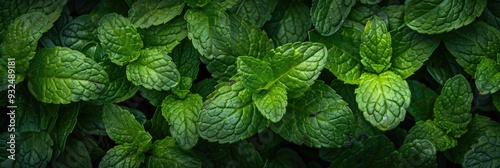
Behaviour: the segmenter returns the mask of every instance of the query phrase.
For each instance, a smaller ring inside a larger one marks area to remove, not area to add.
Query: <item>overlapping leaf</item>
[[[140,56],[138,60],[129,64],[126,69],[127,79],[136,85],[140,85],[148,89],[154,89],[158,91],[167,90],[177,85],[180,79],[180,75],[175,64],[170,57],[166,53],[156,50],[152,50],[148,49],[140,52]]]
[[[138,0],[133,4],[128,12],[128,16],[131,22],[134,26],[142,28],[146,28],[152,26],[154,26],[166,23],[181,13],[185,3],[181,1],[173,0]]]
[[[354,5],[356,1],[352,0],[314,0],[311,9],[311,19],[313,24],[318,32],[324,36],[329,36],[336,32],[342,25],[347,16]]]
[[[379,74],[384,71],[388,69],[391,65],[392,50],[391,43],[391,36],[387,29],[385,22],[381,18],[374,16],[367,22],[363,34],[361,35],[360,54],[361,58],[361,62],[364,66],[366,70],[370,71],[370,72]]]

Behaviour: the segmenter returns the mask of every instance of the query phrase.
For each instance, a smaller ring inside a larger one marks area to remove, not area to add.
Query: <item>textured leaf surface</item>
[[[242,139],[245,139],[264,129],[268,124],[267,120],[262,116],[253,103],[251,97],[251,93],[245,89],[241,81],[235,81],[232,85],[225,83],[219,84],[216,89],[208,98],[204,103],[204,107],[200,113],[198,124],[198,130],[201,137],[210,141],[216,141],[220,143],[229,143],[238,141]]]
[[[477,17],[480,15],[486,6],[487,0],[455,0],[451,1],[437,0],[413,0],[406,2],[406,8],[404,20],[406,25],[420,33],[430,34],[434,34],[446,32],[456,29],[469,24]]]
[[[75,127],[77,122],[77,116],[79,112],[79,108],[80,108],[79,104],[71,104],[73,105],[69,105],[61,106],[59,109],[59,113],[53,129],[50,132],[51,139],[54,141],[53,151],[53,155],[52,156],[54,159],[58,157],[61,153],[65,151],[67,143],[67,139],[68,137]]]
[[[399,154],[397,160],[399,161],[396,163],[397,167],[423,167],[421,168],[430,167],[437,167],[436,149],[433,144],[429,141],[424,139],[416,139],[410,142],[405,143],[400,147],[398,151],[400,155]]]
[[[404,80],[411,75],[421,67],[426,60],[430,57],[433,52],[438,46],[440,42],[438,39],[431,36],[420,34],[416,32],[405,26],[398,28],[392,35],[392,46],[393,50],[391,63],[392,63],[390,70],[400,75]]]
[[[375,135],[377,136],[370,137],[362,142],[354,141],[351,147],[347,148],[343,148],[337,153],[338,157],[335,158],[330,166],[331,167],[338,167],[342,168],[355,167],[380,167],[380,165],[377,165],[377,162],[385,160],[395,149],[395,147],[387,137],[383,135]]]
[[[497,92],[500,88],[500,64],[493,60],[488,58],[483,58],[477,67],[476,72],[474,77],[476,86],[481,94],[489,94]]]
[[[361,62],[361,58],[359,54],[360,48],[362,31],[359,30],[359,29],[347,27],[343,27],[336,33],[331,36],[326,37],[322,36],[316,32],[312,31],[309,32],[309,37],[311,41],[324,43],[328,49],[328,58],[325,67],[331,72],[339,79],[349,84],[357,84],[362,73],[365,71]]]
[[[444,151],[451,148],[455,147],[457,144],[457,140],[449,136],[431,120],[426,120],[428,121],[423,121],[417,122],[415,126],[414,126],[409,130],[409,134],[406,137],[404,141],[405,143],[409,143],[417,139],[424,139],[428,140],[433,144],[437,151]]]
[[[148,89],[154,89],[158,91],[167,90],[177,85],[180,79],[180,75],[175,64],[172,60],[170,56],[163,52],[156,50],[143,50],[138,60],[129,64],[126,69],[127,79],[136,85],[140,85]]]
[[[92,164],[90,156],[88,151],[84,143],[78,140],[74,139],[68,139],[67,143],[66,144],[65,149],[61,155],[54,161],[51,162],[51,166],[52,166],[56,168],[75,167],[80,167],[84,168],[88,167],[92,167]]]
[[[357,103],[359,108],[363,112],[364,118],[373,125],[381,130],[390,130],[398,126],[400,122],[404,120],[406,114],[406,110],[410,103],[411,92],[407,82],[403,80],[400,76],[390,71],[387,71],[378,75],[366,73],[361,76],[359,87],[355,90]]]
[[[475,74],[477,66],[484,57],[487,57],[492,59],[496,59],[497,53],[500,53],[500,31],[494,28],[483,22],[478,22],[451,32],[446,35],[446,38],[442,38],[445,43],[446,47],[456,59],[459,64],[460,64],[467,73],[473,76]]]
[[[139,57],[140,51],[143,47],[143,43],[140,35],[135,27],[131,24],[129,20],[121,15],[114,13],[110,13],[102,17],[98,24],[98,37],[104,49],[109,55],[112,62],[118,65],[122,66],[134,61]]]
[[[112,103],[116,103],[124,101],[132,97],[138,91],[140,87],[135,85],[127,79],[126,72],[126,67],[117,65],[113,63],[108,59],[105,60],[98,63],[103,66],[105,71],[109,76],[110,81],[106,86],[103,91],[100,95],[98,99],[94,100],[95,104]]]
[[[413,117],[415,121],[423,121],[433,119],[434,117],[433,109],[436,98],[437,100],[438,94],[423,84],[419,82],[414,80],[409,80],[408,83],[410,88],[411,94],[411,102],[407,110]]]
[[[472,117],[471,110],[471,105],[473,97],[472,93],[471,88],[467,80],[461,75],[457,75],[446,82],[442,89],[441,94],[436,100],[434,107],[434,114],[435,118],[434,121],[436,122],[437,126],[446,131],[451,136],[457,138],[459,137],[467,131],[467,124],[471,121]]]
[[[146,151],[147,151],[152,138],[150,134],[146,132],[141,124],[135,120],[135,117],[129,112],[116,105],[112,104],[107,104],[103,106],[103,112],[102,116],[103,122],[109,137],[119,145],[115,147],[116,152],[126,150],[125,146],[119,147],[123,144],[129,145],[133,145],[135,150],[133,151],[141,154]],[[118,153],[119,155],[124,154],[122,153]]]
[[[162,103],[162,113],[163,115],[170,125],[170,132],[173,138],[175,138],[177,142],[182,149],[188,150],[195,146],[198,140],[198,136],[197,125],[198,117],[202,108],[203,104],[202,97],[197,94],[189,94],[183,99],[177,99],[174,95],[170,95],[165,98]]]
[[[312,22],[316,29],[321,35],[325,36],[329,36],[336,32],[342,25],[347,16],[354,5],[356,1],[354,0],[314,0],[312,5],[311,12],[311,18]]]
[[[20,74],[24,73],[28,69],[29,65],[29,61],[35,56],[35,51],[38,45],[38,41],[41,37],[43,33],[47,31],[52,27],[52,23],[46,15],[37,11],[32,13],[24,14],[17,18],[9,25],[5,31],[5,35],[1,44],[0,45],[0,53],[3,62],[8,58],[15,58],[16,65],[15,67],[15,71]]]
[[[268,84],[273,84],[278,81],[284,84],[286,88],[289,97],[298,97],[308,90],[309,86],[313,84],[315,79],[317,79],[326,62],[327,56],[327,49],[323,44],[319,43],[304,42],[302,43],[296,43],[283,45],[271,51],[263,60],[269,63],[272,67],[275,79]]]
[[[245,88],[254,91],[263,87],[270,81],[275,78],[274,77],[273,71],[271,68],[267,63],[258,59],[252,57],[244,56],[239,56],[236,61],[237,65],[237,73]]]
[[[364,65],[365,69],[371,72],[379,74],[384,71],[388,69],[391,65],[392,50],[391,43],[391,35],[388,31],[385,22],[380,17],[374,16],[367,22],[363,33],[361,37],[360,52],[361,59],[361,63]]]
[[[272,18],[262,27],[269,35],[273,41],[276,46],[280,46],[289,43],[300,42],[305,40],[307,36],[307,31],[309,31],[312,24],[309,14],[309,10],[308,6],[303,3],[297,2],[280,1],[272,15]]]
[[[138,31],[141,35],[143,43],[145,48],[153,48],[161,50],[168,53],[177,45],[179,44],[181,40],[187,36],[187,32],[186,21],[182,17],[178,17],[174,19],[167,23],[149,27],[144,29],[138,29]]]
[[[198,75],[200,60],[201,54],[195,49],[190,41],[186,39],[181,44],[174,48],[171,54],[170,54],[172,59],[176,65],[181,76],[188,77],[192,79],[196,79]]]
[[[97,29],[97,23],[93,21],[92,15],[88,14],[89,15],[82,15],[76,18],[64,26],[60,32],[60,39],[63,46],[76,50],[83,52],[84,48],[88,45],[92,43],[99,44],[99,39],[97,35],[98,34]]]
[[[18,164],[22,167],[38,167],[42,168],[47,166],[52,157],[53,150],[52,149],[53,142],[48,133],[42,131],[40,132],[27,132],[20,134],[18,139],[16,139],[16,154],[15,158]]]
[[[308,92],[306,92],[301,98],[290,100],[287,112],[279,122],[272,125],[271,128],[283,138],[296,144],[304,144],[308,146],[319,147],[332,147],[337,148],[344,144],[348,140],[350,135],[354,132],[354,116],[349,108],[347,103],[327,85],[320,83],[315,83]]]
[[[82,100],[86,101],[98,98],[99,94],[103,91],[105,84],[109,82],[108,75],[103,69],[103,67],[81,53],[77,51],[67,48],[57,47],[52,48],[45,48],[38,51],[36,56],[31,62],[32,64],[29,70],[30,78],[29,76],[28,86],[31,93],[41,102],[59,104],[67,104],[71,102],[76,102]]]
[[[128,145],[118,145],[111,149],[107,151],[102,160],[99,164],[99,167],[110,167],[117,168],[122,167],[135,168],[139,168],[141,164],[144,160],[145,158],[144,154],[140,153],[135,153],[134,148],[133,146],[126,144]]]
[[[181,167],[201,167],[201,162],[196,156],[193,152],[185,151],[178,147],[175,140],[171,137],[164,138],[166,139],[156,141],[153,146],[152,151],[152,155],[146,158],[145,165],[146,167],[155,168],[160,168]]]
[[[467,167],[496,167],[500,166],[500,161],[499,163],[500,157],[500,130],[489,130],[485,132],[485,135],[479,138],[477,143],[471,146],[471,150],[466,153],[464,157],[464,161],[462,162],[462,166]]]
[[[281,85],[275,85],[275,86],[267,90],[262,90],[257,92],[253,94],[252,98],[257,108],[261,113],[264,117],[272,121],[273,122],[278,122],[282,118],[286,111],[286,107],[288,103],[287,100],[286,89]]]
[[[128,12],[128,16],[131,22],[134,26],[142,28],[146,28],[152,26],[154,26],[166,23],[181,13],[183,8],[185,4],[181,1],[171,0],[139,0],[133,4]]]
[[[272,15],[271,14],[274,10],[278,0],[240,0],[236,5],[232,7],[232,8],[228,10],[236,14],[242,18],[247,20],[251,23],[257,25],[258,27],[262,27],[266,21],[270,19]]]

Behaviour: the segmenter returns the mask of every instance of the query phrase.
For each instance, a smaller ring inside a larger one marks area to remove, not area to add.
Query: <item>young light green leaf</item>
[[[429,167],[437,167],[436,149],[433,144],[429,141],[424,139],[416,139],[412,141],[405,143],[400,147],[398,151],[399,155],[397,155],[397,160],[396,167],[420,167],[424,168]]]
[[[43,131],[39,132],[25,132],[19,135],[16,144],[16,156],[15,158],[20,167],[46,167],[48,163],[51,159],[53,150],[52,149],[53,142],[48,133]]]
[[[278,5],[272,15],[272,18],[262,27],[269,35],[273,41],[276,46],[280,46],[289,43],[300,42],[304,41],[307,37],[307,31],[309,31],[312,25],[311,20],[309,14],[309,7],[303,3],[299,2],[279,1]]]
[[[455,138],[458,138],[467,131],[467,124],[471,121],[472,117],[471,110],[471,104],[473,99],[473,95],[469,84],[465,77],[461,75],[457,75],[446,82],[442,89],[441,94],[436,100],[434,107],[434,114],[435,118],[434,121],[436,125],[445,131],[449,135]]]
[[[63,153],[60,154],[58,158],[50,163],[52,167],[57,168],[77,167],[86,168],[92,167],[92,164],[89,152],[86,147],[84,143],[78,140],[74,139],[68,139],[68,140],[64,149]]]
[[[321,35],[325,36],[329,36],[335,33],[342,25],[344,21],[347,17],[351,9],[354,5],[356,1],[354,0],[314,0],[311,9],[311,18],[312,22],[316,29]]]
[[[311,41],[316,42],[320,42],[326,45],[328,49],[328,58],[325,67],[331,72],[339,79],[349,84],[355,84],[359,83],[359,79],[364,71],[365,71],[361,62],[361,58],[359,54],[361,41],[362,32],[355,28],[343,27],[336,33],[331,36],[325,37],[321,35],[314,31],[309,31],[309,37]]]
[[[440,42],[439,39],[432,37],[434,36],[423,35],[416,32],[405,26],[404,26],[392,32],[392,46],[393,50],[391,63],[392,63],[390,70],[400,75],[404,80],[411,75],[421,67],[426,60],[430,57],[433,52],[438,46]]]
[[[438,94],[423,84],[415,80],[409,80],[408,82],[411,93],[411,102],[407,110],[412,116],[416,122],[421,121],[430,120],[434,118],[434,116],[433,109],[434,105],[436,98],[437,100]]]
[[[92,15],[86,14],[87,15],[82,15],[76,18],[64,26],[60,32],[60,39],[63,46],[76,50],[83,52],[84,48],[88,45],[92,43],[98,44],[99,42],[98,34],[97,29],[97,24],[93,20]]]
[[[409,143],[417,139],[424,139],[428,140],[433,144],[437,151],[444,151],[451,148],[455,147],[457,144],[457,140],[447,135],[445,131],[438,127],[434,122],[430,120],[425,120],[427,121],[421,121],[417,122],[415,126],[414,126],[409,130],[409,134],[405,137],[404,143]]]
[[[443,40],[446,47],[456,59],[457,61],[463,68],[468,74],[474,76],[476,71],[477,66],[484,57],[487,57],[491,59],[496,59],[498,53],[500,53],[500,31],[493,27],[483,22],[475,22],[470,25],[457,30],[451,32],[447,34]]]
[[[52,27],[52,23],[46,15],[42,13],[38,12],[33,12],[22,15],[14,20],[7,28],[5,31],[5,35],[1,44],[0,45],[0,51],[1,59],[6,62],[7,58],[15,58],[15,69],[16,73],[22,74],[27,70],[29,66],[29,62],[35,55],[35,51],[38,45],[38,41],[41,37],[43,33],[48,31]]]
[[[251,90],[249,91],[254,91],[263,87],[270,81],[274,79],[273,71],[269,65],[265,62],[255,58],[246,56],[239,56],[236,61],[237,67],[237,75],[242,82],[246,89]]]
[[[498,151],[500,148],[500,129],[494,130],[487,130],[483,136],[479,138],[477,143],[471,146],[471,150],[464,154],[464,161],[462,162],[462,166],[467,167],[500,167],[500,155]]]
[[[128,16],[131,22],[134,26],[142,28],[146,28],[152,26],[163,24],[168,22],[176,16],[180,14],[185,4],[181,1],[173,0],[139,0],[133,4],[128,12]]]
[[[346,143],[350,136],[354,131],[354,116],[349,108],[347,103],[328,86],[320,82],[317,82],[312,85],[310,90],[305,93],[301,98],[290,100],[287,112],[280,121],[271,125],[272,130],[288,141],[291,141],[296,144],[303,144],[314,147],[328,147],[337,148]]]
[[[133,146],[129,144],[121,144],[123,145],[118,145],[107,151],[105,156],[103,157],[101,162],[99,163],[99,167],[102,168],[106,167],[113,168],[127,167],[130,168],[139,168],[142,162],[144,162],[145,156],[143,153],[137,153],[135,150],[134,146]]]
[[[483,58],[477,67],[476,72],[474,77],[475,79],[475,83],[481,95],[489,94],[497,92],[500,88],[500,64],[498,63],[494,60],[487,58]]]
[[[189,94],[183,99],[177,99],[175,95],[170,95],[165,98],[162,103],[162,114],[170,125],[170,132],[173,138],[175,138],[181,149],[188,150],[195,146],[198,140],[198,134],[197,127],[198,117],[203,106],[203,102],[202,97],[197,94]]]
[[[150,134],[145,131],[143,126],[139,123],[131,113],[124,109],[116,105],[112,104],[107,104],[103,106],[102,119],[107,132],[109,137],[118,144],[121,145],[116,146],[117,150],[124,150],[117,147],[124,144],[133,145],[134,151],[137,154],[141,154],[149,150],[152,138]]]
[[[292,43],[281,46],[271,51],[263,60],[270,64],[274,74],[275,79],[273,81],[269,82],[267,86],[270,86],[277,82],[283,83],[286,88],[289,97],[294,98],[301,96],[318,77],[326,62],[327,58],[327,49],[322,43],[302,42],[304,43]]]
[[[147,157],[145,163],[144,162],[146,168],[161,168],[180,167],[184,167],[188,168],[193,167],[201,167],[201,161],[196,157],[195,153],[189,151],[185,151],[178,147],[174,138],[170,137],[166,137],[165,139],[156,141],[155,142],[152,149],[152,155]]]
[[[407,82],[398,75],[390,71],[386,71],[379,75],[367,73],[364,73],[361,77],[359,87],[355,90],[357,103],[359,108],[363,112],[364,118],[374,126],[383,131],[390,130],[398,126],[400,122],[404,120],[406,113],[406,109],[409,106],[411,98],[411,92]]]
[[[167,90],[177,85],[180,79],[180,75],[175,64],[170,57],[166,53],[156,50],[145,49],[140,52],[140,56],[137,61],[131,63],[127,66],[126,71],[127,79],[136,85],[140,85],[148,89],[154,89],[158,91]]]
[[[266,21],[270,19],[272,15],[271,14],[274,10],[278,0],[240,0],[237,4],[230,9],[229,10],[230,12],[235,14],[246,20],[247,20],[251,23],[257,25],[258,27],[262,27]]]
[[[53,48],[44,48],[39,50],[35,58],[31,60],[31,64],[29,71],[29,76],[28,87],[33,96],[42,102],[46,103],[63,104],[67,104],[71,102],[76,102],[82,100],[86,101],[98,98],[108,82],[109,82],[108,75],[103,69],[104,68],[78,51],[62,47],[55,47]]]
[[[278,122],[282,118],[286,111],[286,107],[288,103],[287,100],[287,93],[285,88],[281,85],[276,85],[267,90],[262,90],[258,91],[252,95],[252,101],[253,99],[255,105],[264,117],[272,121],[273,122]]]
[[[110,13],[102,17],[98,24],[97,33],[98,31],[98,37],[104,49],[109,55],[112,62],[118,65],[122,66],[134,61],[139,57],[140,51],[143,47],[143,43],[141,37],[136,28],[132,25],[128,19],[123,16],[116,13]]]
[[[138,29],[138,31],[141,35],[143,43],[145,48],[158,49],[168,53],[172,51],[172,49],[180,43],[187,35],[186,21],[181,17],[177,17],[167,23],[149,27],[144,29]]]
[[[190,89],[193,83],[193,79],[189,77],[186,77],[182,76],[179,82],[179,84],[172,88],[171,91],[174,94],[178,96],[178,98],[183,99],[191,92]]]
[[[405,22],[410,28],[419,32],[419,33],[432,34],[436,34],[450,31],[471,23],[476,17],[480,16],[486,5],[487,0],[462,0],[455,2],[451,1],[433,0],[412,0],[405,3],[406,9],[404,18]]]
[[[252,93],[245,89],[243,83],[235,78],[233,83],[222,83],[217,86],[216,90],[208,97],[200,114],[198,122],[198,130],[201,137],[210,141],[216,141],[220,143],[230,143],[245,139],[264,129],[268,125],[268,121],[263,117],[252,102],[251,94]]]
[[[392,48],[391,45],[391,35],[388,31],[385,22],[379,16],[374,16],[367,22],[363,33],[361,37],[360,51],[361,61],[366,70],[370,71],[370,72],[379,74],[384,71],[391,67]]]

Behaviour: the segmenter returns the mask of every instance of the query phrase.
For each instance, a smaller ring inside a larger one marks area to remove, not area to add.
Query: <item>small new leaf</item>
[[[366,24],[364,31],[361,37],[360,51],[361,61],[366,70],[370,71],[370,72],[379,74],[384,71],[388,69],[391,65],[392,50],[391,43],[391,36],[387,29],[386,25],[384,20],[377,16],[373,16]]]
[[[281,85],[276,85],[271,88],[267,90],[260,90],[253,94],[252,98],[257,108],[261,113],[262,115],[273,122],[278,122],[282,118],[286,111],[286,107],[288,103],[287,100],[286,89]]]

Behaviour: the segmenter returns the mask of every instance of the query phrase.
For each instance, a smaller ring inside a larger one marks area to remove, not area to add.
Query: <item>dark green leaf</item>
[[[84,143],[78,140],[74,139],[68,139],[64,150],[58,158],[50,163],[52,167],[59,168],[67,168],[71,167],[86,168],[91,168],[92,166],[91,159],[88,151]]]
[[[142,28],[146,28],[152,26],[163,24],[168,22],[176,16],[180,14],[185,4],[181,1],[171,0],[139,0],[133,4],[128,12],[128,16],[131,22],[134,26]]]
[[[102,110],[103,106],[99,105],[96,105],[88,103],[81,103],[80,108],[80,110],[78,114],[78,118],[77,127],[83,132],[87,134],[94,135],[106,136],[107,134],[103,123],[102,116]]]
[[[314,0],[311,9],[311,18],[312,22],[316,29],[321,35],[325,36],[329,36],[335,33],[342,25],[347,16],[354,5],[356,1],[354,0]]]
[[[434,115],[433,110],[434,104],[438,96],[438,94],[423,84],[417,81],[413,80],[409,80],[408,83],[410,88],[411,94],[411,102],[407,110],[412,116],[416,122],[421,121],[430,120],[434,118]]]
[[[249,21],[249,22],[258,26],[258,27],[262,27],[266,21],[270,20],[272,15],[271,14],[274,10],[278,0],[239,0],[239,2],[229,10],[232,13],[236,14],[242,18]]]
[[[464,154],[464,161],[462,162],[462,166],[467,167],[500,167],[500,154],[498,151],[500,148],[500,129],[494,130],[487,130],[483,136],[479,138],[477,143],[471,146],[471,150]]]
[[[187,35],[187,31],[186,22],[182,17],[176,17],[176,18],[167,23],[149,27],[144,29],[138,29],[138,31],[141,35],[142,40],[145,48],[158,49],[163,51],[167,53],[171,52]]]
[[[172,60],[176,65],[179,72],[181,76],[188,77],[192,79],[193,80],[197,79],[198,74],[199,70],[200,60],[201,54],[194,48],[192,42],[187,39],[185,39],[177,46],[173,49],[171,54],[170,55],[172,59]]]
[[[43,131],[39,132],[25,132],[19,135],[19,138],[16,138],[16,150],[17,148],[16,155],[16,161],[19,165],[17,166],[24,167],[41,168],[46,167],[49,161],[51,160],[53,152],[52,148],[53,142],[48,133]]]
[[[65,152],[66,148],[67,139],[70,133],[72,132],[76,125],[77,121],[77,118],[80,108],[79,102],[74,104],[60,106],[59,110],[59,114],[56,122],[53,129],[50,132],[51,139],[54,141],[53,154],[52,156],[54,160],[55,159],[60,156],[61,152]]]
[[[485,94],[489,94],[497,92],[500,88],[500,64],[494,60],[487,58],[483,58],[477,67],[475,75],[474,75],[476,87],[478,88],[480,94],[485,95]]]
[[[98,44],[99,40],[97,30],[97,23],[93,21],[92,15],[88,14],[86,15],[82,15],[76,18],[64,26],[60,32],[60,38],[62,46],[69,47],[69,48],[83,52],[84,48],[88,45],[92,43]]]
[[[298,2],[280,1],[272,15],[272,17],[262,28],[267,32],[274,42],[275,46],[280,46],[288,43],[301,42],[305,40],[307,36],[307,31],[309,31],[312,24],[309,15],[309,8],[304,3]]]
[[[145,163],[145,167],[150,168],[160,168],[181,167],[201,167],[201,162],[196,156],[193,152],[185,151],[178,147],[175,140],[171,137],[164,138],[166,139],[156,141],[153,146],[152,151],[152,155],[147,157]]]
[[[139,168],[141,164],[145,160],[145,156],[143,153],[137,152],[135,150],[134,146],[127,144],[121,144],[123,145],[118,145],[107,151],[105,156],[103,157],[101,162],[99,163],[99,167],[114,168],[121,168],[125,167],[130,168]]]
[[[421,121],[417,122],[415,126],[414,126],[409,130],[409,134],[406,137],[404,141],[406,143],[410,143],[415,140],[420,139],[425,139],[429,141],[433,144],[437,151],[444,151],[451,148],[455,147],[457,144],[457,140],[452,137],[448,136],[445,131],[438,127],[434,122],[430,120],[425,120],[427,121]]]

